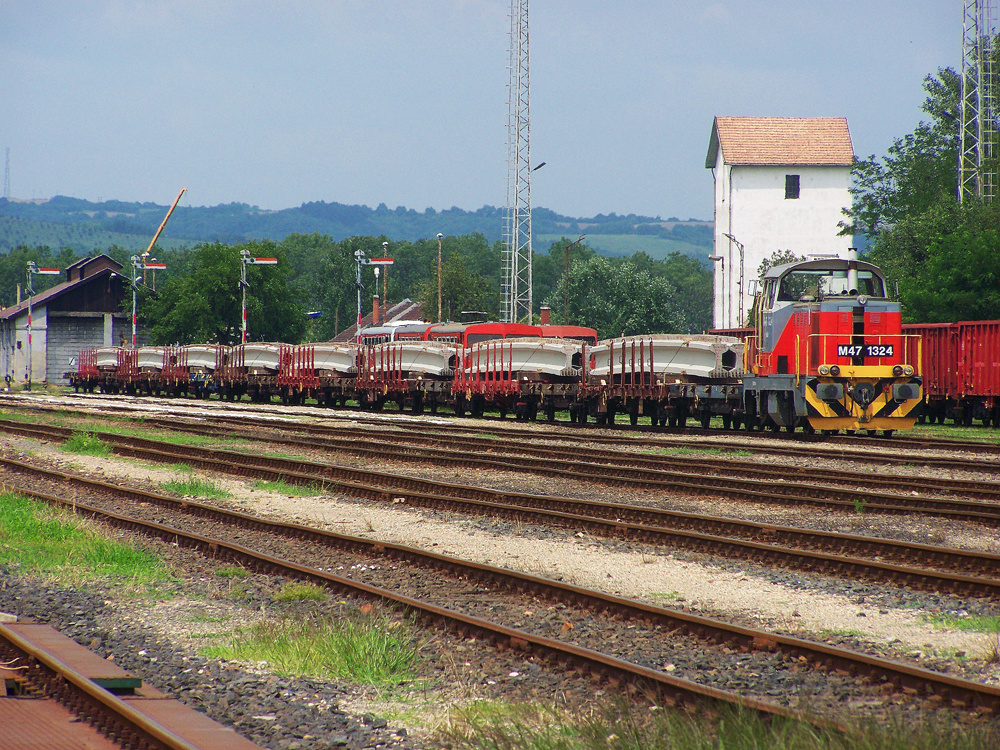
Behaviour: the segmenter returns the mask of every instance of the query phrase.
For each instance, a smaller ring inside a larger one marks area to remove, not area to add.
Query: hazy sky
[[[508,0],[138,1],[0,0],[0,150],[9,147],[12,198],[72,197],[169,203],[184,185],[186,206],[239,202],[277,210],[310,201],[473,209],[506,202]],[[893,139],[911,131],[921,117],[922,79],[939,68],[961,66],[962,0],[618,0],[534,0],[530,5],[532,163],[547,162],[532,178],[532,204],[579,217],[612,212],[711,219],[713,178],[704,165],[714,115],[847,116],[857,156],[883,153]]]

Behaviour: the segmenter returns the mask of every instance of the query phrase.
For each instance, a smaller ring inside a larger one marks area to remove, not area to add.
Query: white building
[[[844,258],[852,242],[851,236],[839,236],[839,222],[844,221],[843,209],[850,206],[850,172],[854,155],[846,118],[715,117],[705,166],[713,171],[715,192],[714,211],[714,327],[731,328],[745,325],[753,302],[751,280],[757,278],[760,262],[777,251],[790,251],[796,255],[833,254]]]

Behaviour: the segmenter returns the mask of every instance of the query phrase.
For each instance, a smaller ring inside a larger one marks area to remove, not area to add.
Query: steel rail
[[[24,671],[24,677],[28,684],[47,696],[51,696],[75,715],[87,720],[102,733],[123,747],[148,748],[152,750],[200,750],[198,746],[191,744],[165,726],[136,710],[126,701],[100,686],[52,654],[39,649],[10,629],[0,626],[0,650],[5,661],[10,661],[12,653],[19,653],[22,660],[39,668]]]
[[[209,557],[237,563],[249,569],[264,573],[283,576],[320,585],[337,593],[369,600],[379,600],[412,613],[419,624],[436,626],[464,638],[475,637],[493,645],[501,651],[509,649],[536,654],[567,672],[576,672],[577,676],[615,687],[625,686],[629,693],[643,696],[657,704],[672,707],[695,707],[702,704],[740,706],[762,714],[818,723],[816,719],[790,709],[678,678],[604,654],[461,613],[368,584],[265,554],[237,544],[149,521],[143,521],[78,502],[31,491],[29,495],[57,505],[72,506],[75,511],[115,527],[139,531],[146,535],[196,550]],[[942,690],[942,700],[953,691],[962,690],[980,711],[1000,712],[1000,692],[994,700],[986,693],[956,684]],[[954,704],[961,709],[971,707],[960,696]]]
[[[465,560],[404,545],[361,538],[292,523],[284,523],[218,507],[90,480],[93,491],[106,491],[116,497],[127,495],[132,499],[242,527],[295,539],[304,539],[338,549],[396,560],[509,590],[541,596],[556,603],[579,604],[597,611],[610,611],[621,617],[660,625],[668,633],[688,634],[702,641],[743,651],[779,651],[792,657],[804,657],[815,667],[854,675],[891,691],[924,695],[961,709],[1000,713],[1000,689],[895,661],[832,646],[727,623],[716,619],[662,607],[537,576]],[[127,522],[155,528],[159,537],[174,542],[175,527],[141,521],[107,511],[91,505],[30,490],[19,490],[23,494],[55,504],[70,506],[90,516],[116,524]],[[323,573],[324,580],[348,581],[369,593],[371,586]],[[40,468],[41,473],[71,481],[75,476]],[[229,543],[214,539],[215,550]],[[193,539],[205,538],[190,534]]]
[[[557,427],[538,422],[530,429],[519,427],[510,420],[486,419],[484,424],[502,429],[509,436],[530,439],[579,439],[579,430],[587,431],[586,442],[608,445],[635,444],[639,439],[653,446],[698,447],[722,452],[761,449],[776,454],[806,457],[824,456],[828,458],[871,463],[903,465],[916,462],[928,467],[984,469],[982,462],[975,459],[931,457],[922,452],[932,450],[978,453],[1000,457],[1000,443],[896,436],[892,438],[841,436],[708,430],[699,427],[673,428],[619,425],[615,426],[561,423]],[[313,413],[318,416],[423,433],[437,429],[443,434],[473,436],[483,433],[483,427],[456,423],[448,416],[390,413],[380,416],[349,409],[346,414],[320,407],[281,407],[298,415]],[[127,404],[134,401],[163,405],[163,399],[150,397],[130,398],[106,395],[100,398],[121,403],[100,405],[102,410],[134,413],[135,407]],[[191,401],[191,407],[219,411],[251,411],[255,404],[234,404],[222,401]],[[246,417],[216,415],[212,420],[246,426]],[[874,455],[870,448],[914,451],[907,455],[882,452]],[[49,410],[46,406],[35,404],[25,406],[18,401],[18,407],[31,410]],[[718,441],[720,436],[736,438],[742,442]],[[17,398],[9,395],[0,398],[14,403]],[[323,429],[300,424],[302,430]],[[70,394],[75,401],[89,398]],[[615,436],[616,432],[628,432],[629,436]],[[777,442],[806,445],[773,445]],[[696,436],[681,439],[671,435]],[[50,408],[65,410],[64,405]],[[866,446],[861,450],[852,450],[857,446]],[[171,403],[188,403],[181,399]]]
[[[588,469],[584,479],[635,489],[647,489],[704,496],[723,496],[749,501],[813,506],[855,511],[860,508],[869,513],[905,514],[914,512],[995,526],[1000,524],[1000,504],[954,499],[875,492],[809,483],[778,481],[769,482],[740,476],[703,475],[680,472],[645,472],[624,467],[573,462],[561,465],[536,464],[531,468],[535,473],[580,481],[582,469]],[[393,477],[392,481],[404,481],[408,487],[422,480],[294,459],[284,459],[235,454],[258,465],[278,466],[283,460],[290,471],[297,471],[296,466],[320,467],[331,478],[344,478],[353,472],[358,481],[383,481],[377,477]],[[489,455],[462,454],[457,456],[437,455],[431,460],[435,465],[505,471],[513,469],[512,458]],[[60,440],[66,440],[74,430],[48,425],[32,425],[0,420],[0,426],[9,432]],[[145,446],[155,449],[164,443],[143,438],[119,436],[113,433],[90,431],[121,451],[129,450],[131,446]],[[369,442],[349,448],[352,453],[385,459],[395,458],[387,450]],[[190,457],[197,458],[205,449],[187,449]],[[407,451],[409,458],[420,457],[421,448]],[[427,481],[425,487],[450,485]],[[478,491],[473,488],[461,486],[464,493]],[[529,496],[532,503],[538,503],[538,496]],[[170,450],[181,451],[185,446],[174,446]]]
[[[832,532],[818,532],[645,507],[545,496],[515,494],[317,463],[166,444],[144,439],[105,435],[117,454],[169,463],[179,459],[203,469],[242,476],[336,488],[352,496],[384,502],[401,501],[420,507],[506,517],[584,530],[594,534],[752,560],[767,560],[798,569],[873,581],[892,581],[916,588],[988,597],[1000,596],[1000,579],[952,571],[913,567],[903,563],[914,560],[964,570],[997,569],[996,555],[910,544]],[[875,557],[896,558],[899,562],[847,556],[861,551]],[[786,543],[798,543],[797,549],[773,542],[777,538]],[[740,533],[744,537],[724,536],[720,533]],[[55,439],[60,428],[50,428]],[[3,461],[11,467],[17,462]]]
[[[503,459],[510,470],[534,472],[547,466],[570,468],[592,473],[598,478],[606,477],[606,472],[594,471],[592,465],[611,466],[618,470],[626,466],[650,473],[637,477],[681,474],[687,476],[727,474],[762,480],[780,480],[783,486],[791,480],[835,487],[849,485],[905,491],[908,495],[916,490],[954,495],[997,503],[1000,509],[1000,483],[979,481],[878,474],[866,472],[837,471],[716,458],[705,455],[690,457],[653,456],[625,450],[615,451],[586,449],[586,461],[579,460],[582,451],[502,438],[460,437],[425,433],[371,431],[332,427],[323,432],[310,430],[311,437],[296,437],[293,433],[301,433],[299,426],[259,425],[266,435],[248,431],[245,423],[237,431],[187,419],[173,420],[156,418],[144,420],[144,424],[180,432],[284,444],[312,450],[319,447],[336,451],[367,455],[389,443],[406,446],[400,452],[408,460],[469,457],[485,459],[495,458],[498,452],[527,457]],[[378,444],[379,448],[366,448],[358,444],[359,437]],[[439,447],[441,443],[454,446],[455,450]],[[424,446],[420,452],[415,449],[415,445]],[[336,435],[346,431],[350,436]]]

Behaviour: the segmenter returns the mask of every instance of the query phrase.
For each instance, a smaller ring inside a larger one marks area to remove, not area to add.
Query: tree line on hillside
[[[170,240],[181,239],[190,244],[216,241],[231,244],[258,239],[282,240],[290,234],[324,234],[338,240],[359,236],[386,236],[395,241],[411,241],[435,237],[438,232],[451,236],[482,234],[490,243],[502,238],[504,209],[488,206],[470,212],[456,207],[440,211],[429,208],[421,212],[401,206],[391,209],[383,203],[376,207],[320,202],[307,202],[298,207],[272,211],[238,203],[204,207],[185,205],[183,200],[171,217],[169,229]],[[118,235],[124,237],[152,237],[167,209],[156,204],[115,201],[93,202],[59,195],[45,202],[9,201],[0,197],[0,253],[22,244],[31,246],[49,243],[34,240],[32,232],[49,238],[55,227],[64,228],[59,240],[81,252],[109,246],[94,243],[101,235]],[[533,209],[533,231],[538,235],[575,235],[580,233],[654,236],[707,248],[712,246],[712,223],[693,220],[681,223],[675,216],[668,219],[636,215],[600,214],[591,218],[566,217],[544,208]]]
[[[959,164],[961,137],[962,76],[952,68],[944,68],[924,79],[923,87],[927,95],[921,109],[930,119],[919,123],[913,132],[895,140],[884,157],[871,156],[856,163],[854,170],[853,207],[845,224],[845,233],[865,233],[872,246],[867,258],[885,270],[902,305],[905,322],[948,322],[1000,318],[1000,202],[972,199],[958,200]],[[984,153],[993,155],[983,167],[997,181],[1000,176],[1000,141],[983,145]],[[1000,36],[993,45],[994,59],[991,69],[993,91],[1000,90]]]
[[[383,256],[385,236],[355,236],[338,242],[327,235],[292,233],[282,241],[260,240],[230,244],[220,242],[202,243],[191,249],[154,249],[154,255],[167,266],[156,281],[139,287],[139,324],[153,344],[183,344],[201,342],[238,343],[241,325],[240,255],[243,250],[255,257],[277,257],[277,266],[248,266],[247,320],[251,340],[290,342],[328,340],[355,322],[357,311],[355,251],[360,250],[369,258]],[[653,333],[700,333],[711,327],[712,271],[701,261],[676,252],[661,261],[639,252],[629,258],[604,258],[583,243],[563,240],[534,255],[532,270],[536,320],[541,305],[551,307],[553,321],[595,327],[601,337]],[[502,242],[489,242],[481,233],[441,238],[442,319],[458,320],[462,311],[476,310],[498,320],[501,304]],[[422,302],[425,319],[437,321],[437,239],[389,242],[388,251],[395,263],[387,269],[387,303],[391,305],[406,298]],[[0,258],[0,305],[15,302],[17,278],[23,279],[27,260],[62,268],[78,259],[71,251],[22,246]],[[368,313],[376,290],[372,267],[362,267],[362,313]],[[106,252],[130,273],[130,252],[114,245]],[[35,278],[37,292],[60,281],[60,276]]]

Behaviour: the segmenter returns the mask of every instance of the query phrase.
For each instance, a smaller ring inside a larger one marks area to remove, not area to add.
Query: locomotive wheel
[[[629,415],[630,425],[635,426],[638,424],[639,416],[638,412],[630,412]]]
[[[711,412],[705,409],[700,416],[700,421],[702,428],[707,429],[710,427],[712,416]],[[725,420],[724,423],[725,426]]]
[[[722,418],[723,426],[724,430],[730,430],[734,428],[734,421],[732,415],[728,414],[723,414]]]

